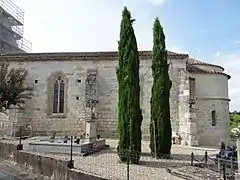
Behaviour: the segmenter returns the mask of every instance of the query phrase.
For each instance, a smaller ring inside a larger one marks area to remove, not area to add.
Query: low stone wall
[[[40,174],[52,180],[104,180],[108,180],[100,177],[96,177],[95,175],[86,174],[82,172],[80,172],[74,169],[68,169],[67,166],[68,161],[59,160],[52,158],[23,151],[17,151],[16,149],[16,145],[0,142],[0,158],[6,160],[12,160],[20,164],[32,169],[34,174]]]

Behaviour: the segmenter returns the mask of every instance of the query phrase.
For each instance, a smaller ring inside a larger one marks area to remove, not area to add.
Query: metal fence
[[[209,150],[186,147],[178,145],[173,145],[171,157],[168,159],[157,159],[152,157],[149,151],[148,145],[149,143],[144,141],[140,160],[138,165],[132,164],[127,161],[124,163],[120,162],[117,151],[117,140],[107,139],[106,144],[110,146],[99,147],[94,143],[89,148],[87,153],[81,153],[80,147],[84,142],[83,134],[81,137],[77,137],[77,134],[69,134],[68,136],[58,135],[57,133],[49,132],[50,136],[38,136],[31,137],[31,129],[27,126],[19,126],[11,124],[0,127],[1,131],[1,141],[16,144],[18,149],[21,150],[54,158],[69,161],[68,167],[73,168],[86,173],[100,176],[109,179],[130,180],[154,180],[158,179],[165,180],[174,179],[174,180],[202,178],[203,179],[234,179],[234,175],[236,171],[237,166],[236,162],[232,160],[216,159],[216,154],[219,150]],[[128,149],[119,152],[122,156],[126,156],[126,160],[130,158],[130,154]],[[5,136],[6,132],[12,132],[12,136]],[[101,136],[96,138],[101,139]]]
[[[237,159],[231,157],[228,159],[222,158],[217,155],[215,157],[213,156],[209,156],[207,151],[205,151],[205,153],[202,159],[199,159],[194,156],[194,153],[191,153],[191,166],[199,167],[203,168],[207,168],[212,171],[215,172],[216,172],[216,178],[221,177],[222,177],[223,180],[231,179],[231,180],[235,179],[235,173],[237,172],[238,166]]]

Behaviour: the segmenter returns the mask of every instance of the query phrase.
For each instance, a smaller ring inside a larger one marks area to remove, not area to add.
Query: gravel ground
[[[223,176],[218,173],[207,168],[201,168],[192,166],[188,166],[188,167],[185,166],[183,167],[173,169],[173,173],[181,174],[182,175],[186,177],[186,179],[195,180],[203,180],[201,179],[208,180],[222,180],[221,177]]]
[[[200,149],[187,147],[177,145],[173,145],[172,150],[172,159],[168,160],[161,159],[159,160],[154,159],[149,156],[149,150],[148,146],[149,142],[143,140],[142,145],[142,150],[144,155],[141,158],[139,165],[130,165],[129,170],[129,175],[131,180],[155,180],[159,179],[164,180],[181,180],[183,179],[172,175],[166,171],[166,168],[176,168],[190,165],[190,155],[192,151],[197,159],[202,159],[206,150],[207,150],[209,155],[214,154],[218,152],[218,150],[214,149],[198,148]],[[123,164],[118,161],[118,157],[116,153],[117,140],[106,140],[107,144],[112,148],[90,156],[85,157],[79,156],[73,156],[74,164],[75,168],[88,173],[97,174],[104,177],[112,180],[116,179],[123,180],[127,179],[127,165]],[[52,157],[59,159],[63,159],[68,160],[70,159],[69,155],[60,154],[56,155],[50,154],[46,155]],[[27,144],[29,140],[24,142],[24,149],[26,150],[28,149]],[[19,142],[14,141],[10,141],[15,144]],[[3,140],[9,143],[9,140]]]

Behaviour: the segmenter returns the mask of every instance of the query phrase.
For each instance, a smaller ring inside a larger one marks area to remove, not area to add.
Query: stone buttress
[[[190,78],[187,72],[182,70],[181,74],[179,91],[179,130],[179,134],[182,139],[182,144],[192,146],[197,146],[199,145],[198,138],[197,125],[196,121],[195,102],[194,97],[190,97]]]

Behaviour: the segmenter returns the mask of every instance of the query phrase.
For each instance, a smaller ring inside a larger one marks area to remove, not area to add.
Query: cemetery
[[[100,137],[96,132],[96,123],[93,118],[92,120],[87,122],[86,125],[86,133],[85,133],[79,137],[75,136],[68,137],[67,135],[63,138],[60,137],[56,138],[56,133],[53,132],[51,137],[49,139],[45,138],[41,140],[34,142],[30,142],[29,145],[29,150],[34,152],[51,153],[63,153],[69,154],[71,153],[75,155],[81,155],[86,156],[86,155],[95,153],[105,149],[109,147],[106,143],[105,139]]]
[[[193,180],[197,179],[202,180],[211,177],[214,179],[223,177],[223,166],[225,169],[226,177],[230,177],[232,172],[237,172],[236,151],[236,147],[224,146],[220,147],[217,149],[186,147],[177,144],[173,145],[171,159],[168,160],[164,159],[156,159],[146,155],[149,153],[148,146],[148,141],[143,141],[142,148],[143,155],[141,157],[140,165],[135,165],[133,164],[129,165],[130,169],[130,179],[136,179],[143,180],[147,178],[153,180],[158,177],[165,176],[164,180],[168,180],[168,177],[173,177],[179,180],[185,179],[184,177],[192,177]],[[72,156],[72,161],[74,161],[73,169],[80,169],[85,172],[92,174],[96,174],[107,179],[126,179],[127,175],[127,165],[119,162],[115,149],[117,146],[117,140],[104,139],[104,143],[111,146],[102,151],[93,153],[92,153],[90,149],[91,155],[83,157],[76,148],[81,145],[80,138],[73,137]],[[71,152],[71,138],[58,136],[54,132],[51,137],[33,137],[22,141],[24,153],[29,153],[60,160],[69,161]],[[2,140],[1,143],[5,142],[10,143],[19,144],[19,140]],[[37,145],[38,150],[30,149]],[[66,152],[63,152],[64,146],[65,145]],[[83,141],[88,139],[82,138]],[[51,144],[47,149],[46,146]],[[100,140],[104,138],[99,138]],[[182,178],[177,178],[181,176]],[[96,139],[97,142],[98,137]]]
[[[153,27],[153,51],[138,51],[130,10],[124,7],[121,24],[119,46],[118,51],[114,52],[44,53],[25,53],[20,56],[15,54],[1,54],[2,89],[0,96],[0,128],[2,136],[7,134],[11,138],[0,141],[0,156],[4,159],[10,159],[24,166],[28,169],[36,169],[50,179],[58,180],[71,179],[69,180],[80,179],[78,174],[84,175],[87,180],[99,179],[104,180],[110,179],[153,180],[157,179],[166,180],[172,179],[177,180],[189,179],[196,180],[210,179],[215,180],[223,177],[224,180],[233,179],[237,173],[239,152],[239,142],[237,147],[226,146],[222,143],[220,148],[206,148],[210,147],[217,147],[221,142],[229,142],[229,109],[228,80],[232,77],[224,72],[224,68],[215,64],[211,64],[191,58],[188,54],[169,51],[166,48],[164,31],[159,19],[155,19]],[[23,139],[23,131],[24,127],[30,127],[30,136]],[[23,69],[12,68],[19,67],[19,62],[25,64]],[[69,172],[79,172],[69,178]],[[17,92],[14,91],[16,85]]]
[[[72,138],[64,137],[66,138],[58,138],[57,140],[53,139],[46,140],[41,140],[34,142],[29,142],[29,150],[34,152],[51,153],[57,153],[64,154],[62,153],[70,154],[71,152],[71,145],[72,147],[72,154],[77,155],[81,155],[85,156],[89,154],[91,154],[95,152],[99,152],[99,151],[107,148],[109,147],[105,144],[106,142],[104,138],[94,139],[83,138],[79,138],[75,137],[74,139]]]

